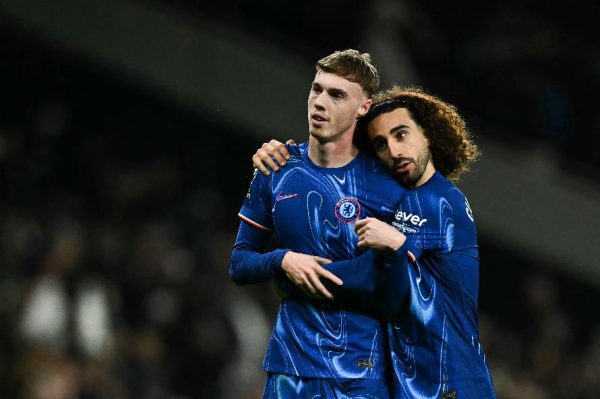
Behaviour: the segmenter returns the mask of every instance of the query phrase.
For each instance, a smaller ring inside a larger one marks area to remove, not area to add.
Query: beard
[[[414,188],[417,183],[422,177],[424,173],[429,162],[431,156],[429,148],[425,148],[418,154],[417,159],[404,157],[395,159],[395,163],[399,163],[408,161],[414,164],[414,168],[406,172],[395,175],[404,187],[410,188]]]

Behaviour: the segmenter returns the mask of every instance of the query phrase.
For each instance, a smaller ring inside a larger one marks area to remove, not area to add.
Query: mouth
[[[310,119],[312,124],[317,127],[323,126],[328,120],[327,118],[320,114],[314,113],[310,115]]]
[[[406,160],[407,161],[402,161],[394,164],[394,171],[398,174],[403,174],[408,172],[410,167],[410,165],[414,162],[410,161]]]

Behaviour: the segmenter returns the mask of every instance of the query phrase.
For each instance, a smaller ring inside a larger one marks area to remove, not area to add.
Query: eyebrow
[[[400,130],[404,129],[408,129],[409,127],[407,125],[401,124],[396,126],[392,128],[391,128],[389,132],[391,133],[395,133]]]
[[[336,88],[332,88],[327,90],[330,94],[334,95],[338,94],[344,96],[348,95],[347,94],[347,92],[345,90]]]
[[[312,88],[316,88],[321,89],[326,91],[330,94],[332,95],[339,94],[345,96],[349,95],[347,91],[342,89],[333,87],[334,88],[324,88],[321,84],[317,82],[313,82],[311,86]]]

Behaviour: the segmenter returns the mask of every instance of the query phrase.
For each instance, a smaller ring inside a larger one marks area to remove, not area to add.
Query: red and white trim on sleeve
[[[272,231],[271,229],[263,226],[257,223],[246,217],[240,213],[238,213],[238,215],[241,219],[257,229],[269,232]]]

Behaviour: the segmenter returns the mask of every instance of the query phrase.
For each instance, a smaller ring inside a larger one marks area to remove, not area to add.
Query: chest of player
[[[299,169],[288,174],[277,180],[272,182],[271,209],[275,229],[280,242],[287,247],[299,250],[321,250],[337,247],[345,251],[355,247],[357,237],[354,231],[354,223],[360,218],[373,215],[368,202],[367,182],[357,180],[346,174],[318,174]]]

